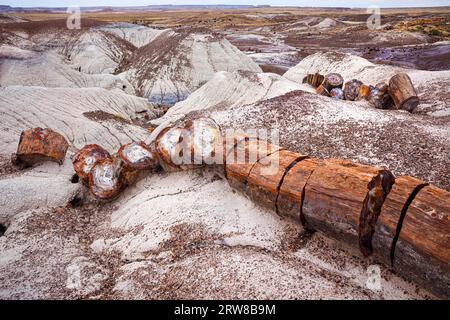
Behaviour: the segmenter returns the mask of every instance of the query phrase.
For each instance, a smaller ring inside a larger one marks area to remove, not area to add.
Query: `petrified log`
[[[344,89],[344,93],[346,101],[347,100],[354,101],[358,97],[360,90],[361,85],[363,84],[361,81],[354,79],[345,84]]]
[[[360,86],[359,93],[357,99],[358,100],[368,100],[371,94],[372,89],[371,88],[370,86],[363,84]]]
[[[193,164],[199,165],[204,164],[212,164],[217,163],[218,157],[216,157],[217,153],[220,153],[222,149],[221,145],[223,141],[219,125],[211,118],[197,118],[199,119],[192,120],[187,123],[186,128],[191,131],[191,150],[193,157]]]
[[[430,185],[422,188],[415,197],[409,206],[403,221],[394,253],[394,268],[399,274],[403,275],[428,289],[441,297],[450,298],[450,192],[444,190]]]
[[[324,96],[330,96],[330,94],[328,90],[322,85],[319,85],[316,89],[316,93],[317,93]]]
[[[34,128],[25,130],[21,133],[17,151],[16,153],[12,155],[11,159],[14,165],[29,166],[46,161],[52,161],[61,164],[63,163],[69,144],[63,136],[49,128]]]
[[[153,150],[147,145],[141,141],[139,142],[132,142],[124,145],[118,150],[118,154],[127,167],[138,170],[156,170],[159,164],[155,151]]]
[[[398,229],[399,223],[401,228],[401,217],[404,217],[410,204],[420,189],[427,185],[424,181],[408,176],[401,176],[396,178],[391,191],[386,198],[375,226],[375,231],[372,242],[375,256],[382,262],[387,265],[393,265],[394,251],[393,242],[400,230]]]
[[[165,171],[169,172],[183,169],[182,165],[192,165],[191,142],[191,132],[187,129],[179,127],[167,127],[160,132],[156,138],[155,143],[155,147],[160,164]]]
[[[283,180],[279,192],[278,199],[276,205],[278,214],[282,216],[289,217],[300,223],[305,227],[307,227],[302,210],[305,188],[307,182],[314,170],[319,166],[323,164],[323,160],[312,158],[307,158],[298,162],[288,171]]]
[[[417,95],[416,91],[409,76],[403,72],[392,77],[389,82],[389,93],[398,109],[403,109],[412,112],[417,107],[419,103],[419,99]]]
[[[89,184],[89,173],[94,165],[100,160],[105,159],[111,157],[108,151],[96,144],[90,144],[85,146],[76,153],[75,154],[72,159],[73,166],[76,173],[82,180],[85,184]]]
[[[336,73],[330,73],[325,76],[323,81],[322,86],[327,89],[328,92],[335,88],[342,88],[344,83],[344,79],[343,78],[340,74]]]
[[[345,98],[343,90],[339,88],[335,88],[330,91],[330,96],[336,99],[340,100],[344,100]]]
[[[395,109],[395,105],[394,102],[388,92],[388,86],[383,83],[379,83],[381,84],[377,84],[374,88],[371,88],[370,96],[368,98],[369,103],[378,109]]]
[[[286,150],[281,150],[275,152],[260,160],[254,165],[250,172],[248,177],[247,194],[251,199],[257,203],[275,211],[277,211],[276,205],[279,191],[282,183],[285,176],[296,163],[306,157],[304,155]]]
[[[316,88],[323,82],[324,78],[324,76],[318,73],[314,73],[316,74],[308,74],[303,80],[304,84],[305,82],[309,84],[313,87]]]
[[[262,140],[245,138],[240,141],[232,148],[227,156],[225,166],[225,174],[229,184],[234,188],[245,193],[247,186],[248,177],[253,166],[261,159],[281,149],[280,147],[266,142]]]
[[[89,187],[92,194],[99,199],[106,200],[111,200],[117,197],[126,185],[126,179],[122,175],[123,161],[117,155],[116,157],[101,159],[96,163],[89,173]]]
[[[345,242],[355,247],[358,245],[359,241],[360,228],[365,230],[366,226],[360,226],[360,219],[361,215],[370,216],[374,214],[363,212],[369,207],[379,207],[371,203],[379,203],[383,200],[378,198],[384,196],[383,192],[377,195],[370,189],[372,180],[377,178],[383,173],[387,174],[386,171],[378,168],[356,164],[349,161],[341,160],[327,160],[324,164],[316,168],[310,177],[306,185],[303,207],[303,213],[308,227],[315,230],[321,231],[337,239]],[[371,191],[375,194],[371,197],[367,196]],[[370,221],[370,218],[365,220]]]

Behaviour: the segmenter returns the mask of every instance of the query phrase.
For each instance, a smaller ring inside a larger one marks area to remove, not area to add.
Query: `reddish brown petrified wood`
[[[230,186],[245,193],[248,177],[252,168],[256,162],[270,154],[281,149],[279,146],[273,145],[258,139],[243,139],[236,145],[233,148],[227,156],[225,167],[226,176]]]
[[[30,166],[45,161],[53,161],[62,164],[64,160],[69,144],[63,136],[49,128],[35,128],[24,130],[21,134],[16,154],[12,154],[12,161],[14,165]]]
[[[381,170],[373,167],[356,164],[352,162],[343,160],[326,160],[323,165],[316,168],[306,184],[303,211],[306,222],[309,227],[322,232],[334,238],[348,243],[354,247],[357,247],[359,242],[358,236],[358,232],[361,213],[363,209],[369,189],[369,183],[380,174]]]
[[[389,93],[398,109],[403,109],[412,112],[417,107],[419,103],[419,99],[417,95],[416,91],[409,76],[403,72],[392,77],[389,82]]]
[[[306,156],[286,150],[281,150],[273,153],[257,162],[253,167],[248,177],[247,193],[253,201],[268,208],[276,211],[276,202],[280,186],[281,183],[286,173],[290,170],[291,166],[301,159],[305,158]]]
[[[450,192],[430,185],[423,188],[418,193],[407,210],[395,249],[394,268],[399,274],[403,275],[428,289],[441,297],[450,298]]]
[[[323,160],[312,158],[307,158],[296,163],[289,171],[286,175],[281,185],[277,203],[277,210],[280,215],[292,218],[296,221],[301,223],[305,226],[305,222],[302,218],[302,206],[304,195],[304,188],[310,176],[315,169],[323,163]]]

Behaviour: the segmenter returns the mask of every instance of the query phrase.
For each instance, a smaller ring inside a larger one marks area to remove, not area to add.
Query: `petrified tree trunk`
[[[392,77],[389,82],[389,93],[394,101],[397,108],[406,110],[412,112],[418,106],[419,102],[418,96],[409,76],[403,72]]]
[[[395,245],[394,260],[394,269],[400,274],[405,276],[422,285],[438,295],[450,298],[450,192],[444,190],[431,185],[425,187],[419,191],[409,207],[404,218],[397,244]]]
[[[121,176],[122,176],[126,185],[131,185],[139,178],[150,172],[156,171],[159,167],[159,162],[156,155],[155,151],[151,149],[148,145],[141,141],[142,142],[132,142],[122,146],[118,151],[117,155],[123,163],[122,168]]]
[[[254,165],[249,174],[248,179],[247,193],[252,200],[259,204],[276,211],[276,206],[279,190],[286,173],[290,171],[291,167],[300,160],[305,158],[305,156],[297,153],[286,150],[281,150],[273,153],[264,158],[261,159]]]
[[[85,146],[81,149],[72,157],[72,161],[74,169],[77,175],[81,178],[83,182],[87,185],[89,184],[89,173],[94,165],[100,160],[108,158],[112,158],[108,151],[96,144],[91,144]]]
[[[354,79],[345,84],[344,89],[344,93],[346,101],[347,100],[354,101],[358,97],[360,90],[361,85],[363,84],[361,81]]]
[[[298,222],[302,223],[303,226],[306,227],[306,222],[303,216],[302,210],[305,190],[307,182],[314,170],[319,166],[323,164],[323,160],[312,158],[307,158],[296,163],[287,173],[282,182],[279,192],[278,199],[276,205],[278,214],[291,218]]]
[[[230,152],[227,156],[225,166],[225,174],[228,181],[232,187],[245,193],[247,186],[248,177],[253,166],[261,159],[277,151],[281,150],[280,146],[273,145],[261,140],[245,138],[237,143],[230,151]]]
[[[34,128],[22,131],[16,153],[12,155],[11,159],[14,165],[31,166],[40,162],[51,161],[61,164],[63,163],[69,144],[63,136],[49,128]]]
[[[321,231],[339,240],[346,242],[354,247],[358,246],[359,240],[360,219],[364,206],[370,206],[370,203],[366,204],[368,200],[369,183],[384,171],[373,167],[356,164],[349,161],[337,160],[327,160],[324,164],[316,168],[310,177],[306,185],[304,201],[303,207],[303,211],[307,226],[311,229]],[[380,202],[377,195],[370,201]]]
[[[340,74],[336,73],[330,73],[325,76],[322,84],[327,90],[329,93],[332,89],[337,88],[342,88],[344,83],[344,79],[343,78]]]

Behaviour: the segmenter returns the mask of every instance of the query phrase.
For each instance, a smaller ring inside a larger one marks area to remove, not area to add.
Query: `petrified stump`
[[[324,88],[326,88],[328,92],[335,88],[342,88],[344,83],[344,79],[343,78],[340,74],[336,73],[330,73],[325,76],[322,84]]]
[[[404,109],[412,113],[419,103],[419,99],[417,95],[416,91],[409,76],[403,72],[392,77],[389,82],[389,93],[398,109]]]
[[[347,100],[354,101],[358,97],[360,90],[361,85],[363,84],[361,81],[354,79],[345,84],[344,89],[344,93],[346,101]]]
[[[61,164],[63,163],[69,144],[63,136],[49,128],[35,128],[24,130],[21,134],[16,154],[12,155],[11,159],[14,165],[31,166],[38,163],[46,161],[52,161]]]
[[[276,206],[279,190],[285,176],[296,163],[306,157],[304,155],[286,150],[281,150],[275,152],[260,160],[255,164],[249,173],[247,187],[247,194],[254,202],[264,206],[277,212]]]
[[[298,162],[288,171],[283,180],[279,192],[278,200],[276,204],[278,215],[289,217],[300,223],[305,227],[307,227],[306,222],[303,216],[302,208],[306,184],[314,170],[319,166],[323,164],[323,160],[312,158],[307,158]]]
[[[266,142],[262,140],[245,138],[237,143],[230,151],[227,155],[225,166],[225,174],[230,186],[245,193],[247,186],[248,177],[253,166],[261,159],[281,149],[280,147]]]
[[[450,298],[450,192],[444,190],[430,185],[420,190],[410,205],[405,215],[398,240],[395,248],[394,259],[394,268],[399,274],[403,275],[428,289],[441,297]]]
[[[111,157],[108,151],[96,144],[91,144],[85,146],[76,153],[75,154],[72,159],[73,166],[76,173],[82,180],[85,184],[89,184],[89,173],[94,165],[100,160],[106,159]]]
[[[303,213],[308,227],[322,232],[333,237],[338,240],[343,241],[354,247],[358,246],[359,240],[360,217],[363,209],[368,199],[369,187],[370,182],[384,171],[373,167],[356,164],[349,161],[339,160],[328,160],[322,165],[317,167],[310,177],[306,185],[303,207]],[[377,201],[377,198],[371,201]]]

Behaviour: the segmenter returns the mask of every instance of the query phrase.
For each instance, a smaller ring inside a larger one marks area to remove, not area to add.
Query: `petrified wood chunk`
[[[324,96],[330,96],[330,94],[328,90],[322,85],[319,85],[316,89],[316,93],[317,93]]]
[[[134,169],[143,170],[155,170],[158,166],[158,160],[156,154],[157,153],[142,141],[138,142],[135,141],[124,145],[118,150],[118,154],[127,167]]]
[[[392,77],[389,82],[389,93],[398,109],[403,109],[411,112],[417,107],[419,103],[419,99],[417,95],[416,91],[409,76],[403,72]]]
[[[337,239],[348,243],[354,247],[358,246],[359,240],[358,233],[361,213],[365,204],[369,190],[369,183],[380,174],[382,170],[377,168],[356,164],[349,161],[341,160],[327,160],[323,165],[316,168],[309,179],[306,185],[303,207],[303,213],[308,227],[320,231]]]
[[[404,218],[398,241],[395,248],[394,259],[394,268],[398,273],[407,277],[438,295],[447,299],[450,298],[450,192],[430,185],[425,187],[419,191],[409,207]]]
[[[96,197],[103,200],[110,200],[117,197],[126,185],[122,173],[123,163],[119,157],[112,157],[99,160],[90,171],[89,176],[89,187],[92,194]]]
[[[336,99],[340,100],[344,100],[345,98],[343,90],[339,88],[335,88],[330,91],[330,96]]]
[[[268,208],[277,211],[276,205],[279,189],[286,173],[290,171],[291,167],[306,156],[286,150],[281,150],[275,152],[260,160],[253,166],[248,177],[247,195],[255,202]]]
[[[344,93],[346,101],[347,100],[354,101],[358,97],[360,90],[361,85],[363,84],[361,81],[354,79],[345,84],[344,89]]]
[[[219,125],[211,118],[198,118],[187,123],[186,128],[191,131],[192,138],[191,151],[193,155],[194,163],[198,165],[205,164],[212,164],[217,163],[218,158],[216,157],[216,153],[221,152],[221,145],[223,142]]]
[[[37,163],[47,161],[53,161],[62,164],[64,160],[69,144],[63,136],[49,128],[35,128],[24,130],[21,134],[16,154],[12,154],[12,162],[16,165],[31,166]]]
[[[159,133],[155,140],[155,147],[160,164],[165,171],[169,172],[179,170],[181,171],[182,165],[191,165],[193,162],[191,151],[191,132],[187,129],[179,127],[167,127]]]
[[[100,160],[111,157],[108,151],[96,144],[90,144],[85,146],[76,153],[75,154],[72,159],[73,166],[75,171],[85,184],[89,184],[89,173],[94,165]]]
[[[303,79],[303,83],[305,83],[305,82],[311,85],[312,87],[317,88],[323,82],[324,78],[324,76],[318,73],[314,73],[316,74],[309,74]]]
[[[401,217],[405,215],[410,203],[421,188],[427,185],[424,181],[408,176],[401,176],[396,178],[391,191],[386,198],[375,226],[375,231],[372,242],[375,256],[380,260],[387,265],[391,265],[393,261],[393,250],[392,245],[397,232],[397,228],[401,220]]]
[[[343,78],[340,74],[336,73],[330,73],[325,76],[323,81],[322,86],[328,90],[328,92],[335,88],[342,88],[344,83],[344,79]]]
[[[240,191],[245,192],[247,185],[248,177],[253,166],[261,159],[281,149],[280,147],[258,139],[247,139],[242,140],[230,150],[230,152],[227,156],[225,167],[225,174],[230,186]]]
[[[300,223],[301,222],[304,227],[307,227],[305,219],[303,217],[302,210],[305,188],[306,184],[312,173],[317,167],[323,164],[323,160],[312,158],[307,158],[298,162],[288,171],[283,180],[279,192],[278,200],[276,204],[278,215],[289,217]]]
[[[372,90],[370,86],[363,84],[360,86],[359,93],[357,99],[360,100],[364,100],[362,99],[368,100],[371,94],[371,92]]]

